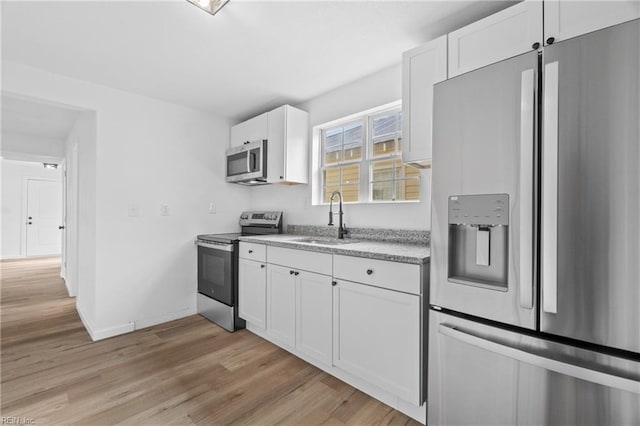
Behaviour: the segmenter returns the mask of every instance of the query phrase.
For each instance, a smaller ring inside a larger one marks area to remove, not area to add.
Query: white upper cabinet
[[[635,19],[640,17],[640,1],[636,0],[616,1],[587,1],[545,0],[544,5],[544,36],[545,44],[549,44],[574,37],[624,22]]]
[[[268,124],[269,122],[267,153],[267,179],[268,183],[303,184],[308,183],[308,138],[309,132],[308,113],[304,111],[285,105],[268,113]]]
[[[430,166],[432,139],[433,84],[447,79],[447,36],[445,35],[404,53],[403,58],[403,147],[402,152],[403,162],[422,167]]]
[[[294,184],[306,184],[308,180],[308,144],[309,126],[308,113],[288,105],[285,105],[236,125],[231,128],[231,147],[238,146],[248,142],[252,142],[260,140],[267,140],[267,182],[271,183]]]
[[[268,139],[268,112],[260,115],[231,127],[231,147],[239,146],[247,142],[251,142]]]
[[[526,0],[481,20],[448,34],[448,59],[449,63],[448,74],[450,78],[464,73],[538,48],[543,40],[543,7],[541,1]]]

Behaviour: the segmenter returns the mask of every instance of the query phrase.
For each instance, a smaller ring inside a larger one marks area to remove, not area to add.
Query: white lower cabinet
[[[420,341],[420,296],[390,290],[338,279],[337,285],[333,287],[333,364],[346,371],[386,390],[409,402],[419,405],[422,403],[420,374],[421,370]]]
[[[302,353],[326,364],[331,365],[332,325],[332,282],[330,276],[306,271],[302,271],[284,266],[267,264],[267,334],[276,343],[289,348],[295,348]]]
[[[328,365],[332,362],[332,280],[330,276],[305,271],[301,271],[297,281],[296,327],[297,335],[297,349],[301,352]]]
[[[264,330],[266,326],[266,267],[265,263],[241,258],[239,260],[239,270],[238,283],[239,289],[238,302],[239,316],[247,321]]]
[[[421,312],[429,266],[407,264],[364,258],[269,246],[265,249],[266,263],[251,260],[261,257],[262,250],[245,245],[240,258],[239,300],[240,316],[245,319],[250,330],[296,355],[420,421],[425,421],[422,339],[423,328]]]
[[[267,334],[277,342],[291,348],[296,346],[296,277],[295,273],[292,269],[276,265],[268,264],[267,269]]]

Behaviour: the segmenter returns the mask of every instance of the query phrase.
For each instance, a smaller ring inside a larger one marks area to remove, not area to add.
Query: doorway
[[[60,181],[32,179],[27,179],[27,187],[26,256],[60,255],[62,248],[62,239],[61,235],[62,225],[62,185]]]

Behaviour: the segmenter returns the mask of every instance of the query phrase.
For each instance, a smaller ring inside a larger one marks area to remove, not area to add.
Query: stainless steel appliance
[[[198,313],[231,332],[245,327],[245,321],[238,316],[237,304],[238,300],[238,245],[240,236],[255,235],[264,235],[282,233],[282,212],[243,212],[240,217],[241,233],[205,234],[197,236],[196,243],[198,247],[198,290],[197,299]]]
[[[434,110],[429,359],[428,424],[640,424],[640,20],[630,22],[565,41],[445,81],[434,87]]]
[[[243,145],[227,149],[226,154],[226,181],[229,182],[247,185],[256,185],[267,184],[267,140],[259,140],[261,141],[245,142]]]

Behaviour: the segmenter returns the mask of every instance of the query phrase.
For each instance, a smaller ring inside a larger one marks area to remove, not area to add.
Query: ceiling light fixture
[[[201,9],[206,11],[212,15],[214,15],[223,7],[230,1],[228,0],[186,0],[190,3],[200,8]]]
[[[58,168],[58,164],[52,163],[43,163],[44,168],[49,169],[56,169]]]

